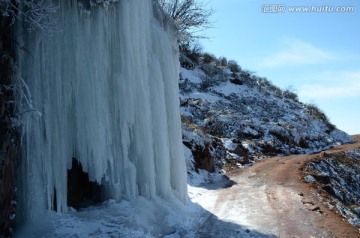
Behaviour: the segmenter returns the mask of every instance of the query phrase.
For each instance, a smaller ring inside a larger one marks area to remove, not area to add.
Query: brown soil
[[[265,191],[268,198],[266,204],[258,204],[261,206],[273,207],[272,217],[277,220],[275,224],[280,224],[276,235],[280,237],[337,237],[341,238],[350,237],[360,237],[359,229],[351,225],[345,220],[335,211],[328,208],[324,203],[315,188],[315,185],[307,183],[303,179],[306,174],[301,170],[309,162],[313,160],[318,160],[324,158],[324,152],[318,154],[306,155],[296,155],[280,157],[272,157],[256,163],[251,167],[231,171],[228,175],[231,179],[238,183],[232,189],[221,195],[222,199],[226,199],[232,191],[236,191],[241,194],[244,181],[255,184],[252,185],[265,187]],[[332,154],[353,149],[360,148],[360,135],[355,135],[356,143],[337,146],[325,151],[326,154]],[[309,222],[306,225],[304,219]],[[255,202],[258,198],[254,197]],[[250,181],[256,181],[256,184]],[[288,206],[291,201],[291,207]]]

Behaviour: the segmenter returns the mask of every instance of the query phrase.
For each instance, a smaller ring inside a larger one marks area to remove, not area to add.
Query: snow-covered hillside
[[[272,84],[265,78],[258,77],[250,72],[242,70],[235,62],[222,59],[217,59],[207,54],[201,54],[191,59],[183,57],[180,75],[180,95],[183,126],[183,141],[193,152],[197,160],[198,167],[208,169],[209,158],[204,162],[204,157],[210,157],[215,158],[215,162],[229,162],[235,165],[246,164],[257,158],[269,155],[283,155],[316,152],[334,145],[351,142],[352,138],[331,124],[324,113],[314,105],[301,103],[298,99],[296,94],[290,90],[282,90]],[[204,156],[204,151],[208,151],[213,156]],[[201,156],[198,151],[202,151]]]

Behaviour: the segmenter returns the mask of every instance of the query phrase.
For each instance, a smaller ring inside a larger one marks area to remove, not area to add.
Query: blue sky
[[[213,0],[208,2],[216,12],[212,17],[215,27],[204,32],[210,39],[200,41],[205,51],[237,61],[243,69],[251,70],[260,76],[266,77],[276,85],[285,88],[292,86],[296,89],[301,101],[318,105],[338,128],[350,134],[360,134],[360,0],[311,0]],[[351,12],[289,12],[289,6],[308,6],[325,7],[351,6],[355,9]],[[285,5],[285,12],[273,13],[264,13],[262,9],[269,11],[270,6],[280,4]]]

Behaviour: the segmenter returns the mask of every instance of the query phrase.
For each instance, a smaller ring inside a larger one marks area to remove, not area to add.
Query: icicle
[[[71,168],[73,156],[80,162],[84,171],[88,173],[90,180],[105,185],[103,197],[120,200],[122,197],[145,196],[150,198],[155,196],[170,197],[174,195],[185,202],[187,196],[185,163],[182,150],[177,81],[178,73],[177,47],[171,23],[157,11],[154,18],[152,0],[123,0],[106,7],[92,6],[89,14],[85,14],[69,1],[60,1],[58,16],[62,30],[51,37],[46,37],[40,34],[26,32],[20,28],[21,39],[31,54],[18,50],[18,56],[21,73],[33,96],[31,105],[42,113],[42,118],[24,114],[23,121],[25,136],[23,140],[24,157],[20,170],[19,207],[24,220],[35,218],[45,211],[54,208],[61,212],[67,212],[67,171]]]

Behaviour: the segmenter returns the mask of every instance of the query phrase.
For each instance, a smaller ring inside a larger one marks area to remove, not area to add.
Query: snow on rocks
[[[360,149],[328,155],[324,153],[321,155],[319,160],[310,162],[304,170],[310,175],[305,176],[305,180],[312,183],[316,183],[319,188],[329,194],[332,198],[328,204],[330,208],[336,207],[340,214],[346,218],[352,225],[360,227],[360,175]]]
[[[237,145],[243,145],[251,161],[266,155],[270,156],[306,153],[312,153],[323,150],[332,146],[353,141],[351,137],[338,129],[327,120],[325,115],[314,106],[299,102],[296,95],[290,93],[290,96],[280,89],[273,85],[265,79],[250,74],[246,71],[232,72],[228,66],[217,66],[213,63],[207,65],[200,62],[192,70],[181,68],[180,73],[180,95],[182,119],[185,137],[191,131],[195,134],[201,131],[201,137],[209,140],[220,139],[223,147],[226,151],[227,156],[225,160],[238,159],[232,152]],[[226,162],[223,157],[221,163]],[[234,78],[238,79],[235,84]]]
[[[315,183],[316,181],[316,179],[312,176],[310,175],[308,175],[304,177],[304,180],[309,183]]]

